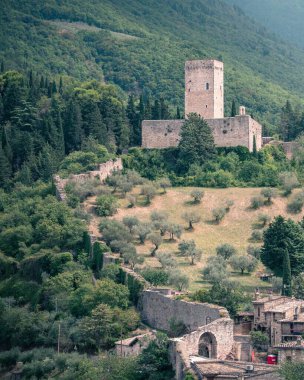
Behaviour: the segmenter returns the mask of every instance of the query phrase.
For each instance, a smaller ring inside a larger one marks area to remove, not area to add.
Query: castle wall
[[[142,320],[154,328],[167,331],[170,329],[170,320],[175,318],[175,319],[184,323],[190,331],[194,331],[199,327],[218,319],[224,316],[229,317],[228,313],[226,309],[222,307],[205,303],[187,302],[182,300],[178,300],[164,294],[157,290],[147,290],[142,293],[140,303],[140,308]]]
[[[224,72],[223,63],[215,60],[197,60],[193,61],[187,61],[185,64],[185,112],[186,118],[189,113],[196,113],[207,119],[218,118],[223,118],[224,114]]]
[[[253,135],[256,135],[256,145],[258,151],[262,146],[262,126],[248,115],[240,116],[218,119],[210,119],[206,120],[211,128],[216,146],[221,147],[246,146],[251,152],[253,148]],[[152,149],[160,149],[178,146],[180,139],[180,133],[184,120],[144,120],[142,124],[142,147]]]

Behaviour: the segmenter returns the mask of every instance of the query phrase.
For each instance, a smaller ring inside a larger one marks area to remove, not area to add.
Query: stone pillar
[[[245,116],[246,114],[246,110],[245,106],[240,106],[239,109],[239,115],[241,116]]]

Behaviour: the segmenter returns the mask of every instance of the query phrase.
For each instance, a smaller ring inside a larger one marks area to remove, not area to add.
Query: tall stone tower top
[[[186,61],[185,66],[185,112],[186,118],[189,113],[196,113],[207,119],[215,119],[224,117],[224,66],[222,62],[215,60],[194,60],[192,61]]]

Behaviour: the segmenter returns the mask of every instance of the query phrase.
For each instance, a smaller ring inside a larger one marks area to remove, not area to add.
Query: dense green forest
[[[304,15],[304,3],[300,0],[254,0],[256,1],[248,0],[225,0],[229,4],[234,4],[240,7],[249,17],[253,18],[261,24],[265,26],[268,30],[272,31],[284,39],[300,47],[304,48],[304,35],[302,22]]]
[[[302,103],[304,54],[301,50],[290,46],[276,38],[265,29],[252,21],[239,10],[220,0],[205,0],[184,2],[180,0],[170,1],[105,1],[101,2],[87,1],[85,10],[81,1],[50,1],[46,4],[38,1],[26,1],[22,2],[5,0],[2,5],[0,38],[1,46],[0,57],[8,69],[32,70],[47,75],[68,75],[74,78],[87,79],[95,78],[118,84],[124,91],[164,98],[174,106],[183,106],[183,69],[185,60],[211,57],[221,59],[225,62],[226,98],[226,113],[228,114],[232,99],[236,98],[237,102],[245,105],[251,113],[266,125],[265,133],[270,134],[275,131],[281,108],[288,98],[295,104]]]

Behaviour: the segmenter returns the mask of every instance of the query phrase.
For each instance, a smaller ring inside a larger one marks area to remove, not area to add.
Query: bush
[[[251,235],[250,240],[253,242],[259,242],[263,241],[263,232],[262,232],[258,230],[253,230]]]
[[[213,209],[212,212],[215,222],[218,224],[222,221],[226,214],[226,209],[224,208],[215,208],[217,209]]]
[[[246,272],[250,273],[254,271],[257,265],[258,261],[254,257],[247,255],[242,255],[240,256],[233,256],[230,260],[230,264],[233,269],[237,271],[240,271],[242,275]]]
[[[271,219],[269,215],[265,214],[259,214],[258,217],[258,222],[263,229],[268,223],[269,223]]]
[[[292,201],[288,203],[287,207],[287,211],[290,213],[296,214],[301,212],[303,208],[304,204],[304,198],[303,193],[300,193],[295,196]]]
[[[168,285],[169,280],[169,276],[168,272],[162,269],[151,268],[147,268],[143,270],[140,273],[145,279],[147,281],[153,285],[153,286]]]
[[[226,243],[216,247],[216,251],[217,255],[221,257],[225,260],[227,260],[236,253],[236,249],[231,245]]]
[[[112,216],[117,210],[117,199],[112,195],[100,195],[96,200],[96,212],[98,216],[106,217],[108,216]]]
[[[225,208],[226,212],[229,212],[231,207],[234,205],[234,201],[232,200],[227,200],[225,203]]]
[[[253,209],[257,209],[263,206],[264,204],[264,198],[260,196],[256,196],[251,198],[251,202],[250,207]]]
[[[279,179],[281,187],[283,191],[283,195],[285,196],[289,196],[292,193],[293,189],[299,186],[299,182],[295,173],[293,172],[284,172],[279,175]]]
[[[257,349],[258,350],[265,349],[265,346],[267,346],[269,342],[269,338],[267,334],[263,332],[259,331],[251,331],[250,334],[251,340],[253,347]]]
[[[261,248],[259,247],[257,247],[250,245],[247,248],[247,252],[250,256],[254,257],[259,260],[261,256]]]
[[[200,203],[204,195],[204,191],[196,189],[195,189],[191,191],[190,195],[193,199],[193,203],[197,204]]]
[[[261,195],[265,197],[266,199],[267,200],[263,203],[266,205],[271,205],[272,203],[272,198],[276,197],[277,195],[277,190],[274,188],[265,188],[261,190]]]

